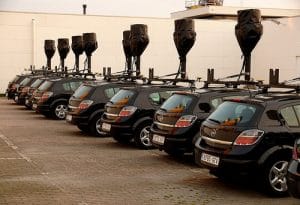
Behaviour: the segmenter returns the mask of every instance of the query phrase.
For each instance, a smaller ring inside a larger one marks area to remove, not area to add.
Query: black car
[[[6,90],[6,97],[9,99],[15,99],[15,93],[16,93],[20,83],[27,77],[31,75],[16,75],[12,81],[10,81]]]
[[[24,105],[25,103],[25,98],[28,92],[31,85],[37,80],[44,76],[28,76],[20,83],[18,88],[17,89],[15,93],[15,97],[14,99],[17,104]]]
[[[153,121],[153,117],[155,112],[162,104],[173,92],[182,90],[188,90],[191,88],[179,86],[147,85],[139,85],[135,87],[121,89],[118,93],[111,98],[109,102],[105,105],[105,109],[101,119],[101,131],[106,134],[110,134],[115,140],[122,143],[131,141],[133,139],[138,147],[146,149],[152,147],[149,137],[149,133],[150,127]]]
[[[66,121],[77,126],[79,129],[85,132],[89,132],[96,136],[101,136],[100,125],[100,120],[103,113],[105,104],[109,101],[109,99],[115,95],[119,91],[120,87],[128,84],[114,82],[114,83],[103,81],[97,81],[93,82],[89,82],[85,83],[79,87],[71,97],[69,101],[68,112],[66,117]]]
[[[66,117],[67,107],[69,99],[77,88],[85,81],[91,80],[93,79],[87,79],[71,77],[67,77],[65,78],[61,78],[57,79],[47,80],[34,92],[33,102],[32,103],[32,107],[35,111],[44,115],[47,117],[51,117],[55,119],[63,120]]]
[[[289,164],[287,176],[288,189],[290,194],[294,197],[300,199],[300,138],[296,140],[295,143],[293,151],[293,157]]]
[[[195,140],[199,134],[199,127],[203,121],[207,118],[209,114],[213,111],[228,97],[233,97],[246,96],[251,94],[250,92],[244,89],[228,88],[223,88],[205,88],[199,89],[194,92],[181,92],[173,94],[167,101],[165,101],[155,114],[153,122],[150,131],[150,137],[152,144],[162,150],[163,150],[171,155],[181,155],[185,153],[192,153],[194,150],[194,144]]]
[[[269,194],[281,196],[286,195],[288,190],[286,180],[286,176],[288,164],[292,156],[292,150],[295,139],[300,137],[300,97],[298,94],[280,93],[268,93],[258,95],[254,97],[227,101],[221,104],[202,124],[200,131],[200,136],[195,145],[195,159],[196,163],[211,170],[212,173],[218,176],[228,173],[246,173],[253,174],[261,185]]]
[[[50,79],[48,78],[44,77],[46,78],[39,78],[31,84],[29,88],[26,90],[28,91],[21,94],[22,95],[25,97],[25,107],[27,107],[29,109],[33,108],[32,107],[32,103],[33,97],[32,97],[35,90],[39,89],[37,88],[45,81]]]

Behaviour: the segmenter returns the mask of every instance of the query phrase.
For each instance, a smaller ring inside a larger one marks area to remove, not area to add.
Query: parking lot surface
[[[120,145],[110,138],[100,138],[92,137],[82,133],[74,126],[68,124],[64,121],[54,121],[19,106],[4,98],[0,98],[0,204],[76,204],[80,205],[95,204],[113,205],[118,204],[138,205],[143,204],[185,204],[190,205],[194,204],[207,205],[233,205],[237,204],[252,205],[262,204],[299,205],[300,201],[291,197],[281,198],[271,198],[259,192],[254,186],[247,183],[231,183],[223,181],[210,175],[207,170],[200,168],[193,164],[191,157],[175,159],[157,150],[140,150],[131,145]]]

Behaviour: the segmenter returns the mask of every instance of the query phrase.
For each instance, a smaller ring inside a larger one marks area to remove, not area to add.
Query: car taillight
[[[234,145],[252,145],[256,143],[264,133],[264,131],[256,129],[252,129],[250,130],[246,130],[241,133],[236,139],[234,143]]]
[[[299,160],[300,158],[300,140],[298,140],[299,144],[298,145],[297,140],[294,146],[293,153],[293,159],[295,160]]]
[[[137,109],[137,107],[131,106],[125,106],[127,107],[122,107],[124,108],[120,111],[119,116],[120,117],[127,117],[133,114]]]
[[[181,116],[177,121],[175,125],[175,127],[188,127],[190,126],[196,121],[197,117],[193,115],[183,115],[185,116]]]
[[[84,110],[88,108],[93,102],[92,100],[83,100],[79,105],[79,107],[77,107],[81,110]]]
[[[29,91],[29,87],[24,87],[21,92],[23,93],[27,93]]]
[[[50,98],[53,94],[53,92],[44,92],[40,99],[40,102],[44,102]]]

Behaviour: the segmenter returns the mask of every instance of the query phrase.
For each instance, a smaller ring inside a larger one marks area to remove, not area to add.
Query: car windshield
[[[130,98],[134,95],[134,92],[130,90],[121,89],[121,90],[116,93],[110,100],[113,104],[121,105],[125,105],[129,102]]]
[[[89,94],[92,89],[92,87],[90,86],[85,85],[81,85],[75,92],[73,95],[73,97],[79,99],[83,99]]]
[[[53,84],[53,82],[49,81],[45,81],[45,82],[41,84],[41,85],[38,89],[38,90],[43,91],[47,91]]]
[[[223,103],[209,116],[208,120],[212,121],[224,126],[252,126],[257,121],[253,118],[255,118],[256,114],[260,112],[261,107],[257,105],[243,103],[228,101],[227,101]]]
[[[36,88],[40,85],[42,85],[40,84],[44,81],[40,79],[37,79],[31,86],[32,88]]]
[[[25,79],[21,81],[20,85],[25,85],[29,83],[31,79],[29,78],[25,78]]]
[[[185,111],[188,110],[188,109],[191,104],[193,99],[191,96],[178,94],[175,94],[173,95],[165,101],[161,107],[161,109],[166,111],[169,112],[173,112],[180,113]]]

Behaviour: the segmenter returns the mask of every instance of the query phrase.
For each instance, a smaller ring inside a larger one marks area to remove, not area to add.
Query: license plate
[[[165,137],[158,135],[154,134],[152,140],[153,142],[158,144],[163,145],[165,140]]]
[[[25,101],[26,106],[27,105],[29,104],[29,100],[27,98]]]
[[[215,166],[217,167],[219,164],[220,158],[209,154],[203,153],[201,155],[201,161]]]
[[[8,93],[6,91],[5,96],[8,97]]]
[[[101,127],[103,131],[110,131],[111,127],[111,124],[103,123]]]
[[[15,96],[15,101],[18,101],[18,96]]]
[[[67,121],[71,122],[72,120],[72,115],[67,115],[66,118]]]
[[[32,107],[33,110],[36,110],[37,108],[37,104],[33,104]]]

